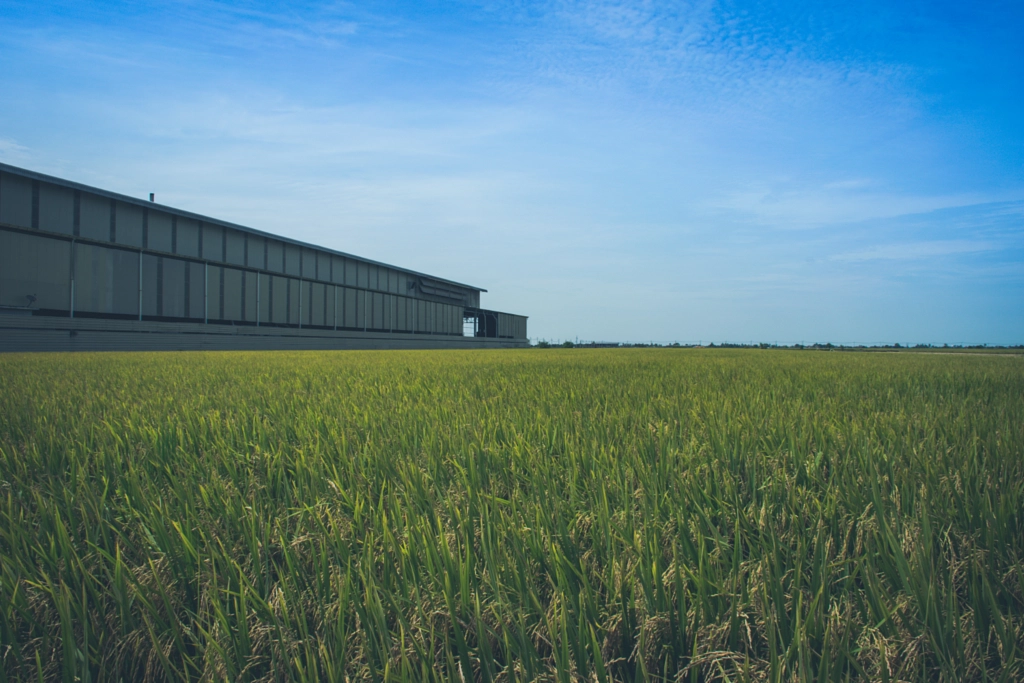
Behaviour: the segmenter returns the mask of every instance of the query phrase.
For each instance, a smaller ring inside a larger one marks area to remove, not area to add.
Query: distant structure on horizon
[[[0,351],[255,349],[339,349],[527,347],[527,317],[480,308],[480,295],[484,289],[339,252],[181,210],[137,199],[0,163]]]

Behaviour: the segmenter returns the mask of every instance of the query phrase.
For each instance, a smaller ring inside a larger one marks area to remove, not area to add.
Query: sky
[[[59,2],[2,0],[0,15],[0,161],[141,198],[155,191],[158,202],[487,289],[482,306],[527,315],[531,339],[641,342],[1024,343],[1024,27],[1024,2],[1004,2],[523,2]]]

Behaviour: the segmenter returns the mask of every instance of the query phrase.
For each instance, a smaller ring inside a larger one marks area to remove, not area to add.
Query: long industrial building
[[[0,351],[263,349],[477,348],[527,346],[527,317],[480,308],[480,288],[323,248],[235,224],[0,163]]]

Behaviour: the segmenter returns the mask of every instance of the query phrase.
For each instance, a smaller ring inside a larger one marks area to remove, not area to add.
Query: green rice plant
[[[785,352],[776,350],[553,349],[492,351],[7,355],[0,358],[0,680],[465,681],[1024,681],[1024,367],[1020,356]]]

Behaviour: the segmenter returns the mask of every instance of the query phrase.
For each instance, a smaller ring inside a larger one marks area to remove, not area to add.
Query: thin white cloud
[[[826,183],[823,187],[830,190],[859,190],[871,186],[873,183],[872,179],[868,178],[857,178]]]
[[[28,147],[22,145],[13,140],[4,138],[0,138],[0,154],[6,155],[22,157],[26,155],[30,151]]]
[[[836,255],[831,258],[837,261],[857,262],[877,260],[916,260],[996,250],[1000,246],[991,242],[964,240],[943,240],[881,245],[861,250]]]

